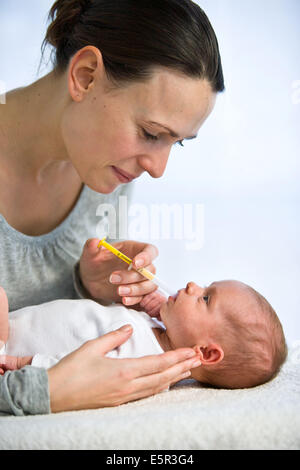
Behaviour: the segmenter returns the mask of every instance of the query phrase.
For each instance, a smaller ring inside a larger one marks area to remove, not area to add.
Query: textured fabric
[[[115,226],[111,222],[108,229],[115,231],[116,238],[110,237],[111,244],[119,238],[119,197],[124,196],[130,197],[132,185],[122,185],[110,195],[99,194],[84,186],[75,206],[66,219],[53,231],[45,235],[34,237],[25,235],[13,229],[0,213],[0,284],[5,290],[7,294],[11,311],[30,305],[35,305],[57,299],[71,299],[84,297],[84,292],[77,287],[74,266],[78,261],[85,243],[87,239],[107,235],[107,216],[103,209],[105,204],[109,215],[112,206],[116,211]],[[48,376],[44,369],[29,366],[22,370],[6,373],[4,377],[0,376],[0,412],[19,415],[24,414],[50,413],[48,382]]]
[[[3,354],[18,356],[33,356],[32,366],[50,368],[63,357],[78,348],[84,343],[89,340],[98,338],[127,324],[132,324],[133,332],[130,338],[123,344],[106,355],[112,358],[135,358],[149,355],[160,354],[164,352],[153,333],[152,328],[161,328],[157,321],[149,317],[146,313],[127,308],[121,304],[117,304],[105,307],[91,300],[57,300],[37,306],[32,306],[10,313],[9,326],[10,335]]]
[[[0,418],[0,449],[90,449],[94,450],[103,449],[114,451],[121,450],[143,449],[148,450],[179,450],[227,449],[237,450],[300,449],[300,369],[299,364],[288,362],[276,378],[271,382],[251,389],[239,390],[217,390],[203,387],[191,380],[181,382],[169,391],[135,402],[112,408],[67,412],[45,416],[9,417]]]
[[[6,372],[4,376],[0,377],[0,414],[13,414],[19,416],[23,416],[29,414],[45,414],[50,413],[50,403],[48,387],[48,376],[46,370],[42,368],[38,368],[30,366],[26,366],[20,370]]]

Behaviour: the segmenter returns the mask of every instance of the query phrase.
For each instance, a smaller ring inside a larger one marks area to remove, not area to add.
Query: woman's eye
[[[145,131],[145,129],[143,129],[144,136],[145,136],[147,140],[151,140],[156,141],[158,140],[158,137],[156,136],[154,136]]]
[[[154,136],[146,131],[147,130],[143,129],[144,136],[145,136],[147,140],[154,141],[158,141],[160,137]],[[175,143],[178,144],[183,147],[184,147],[183,142],[183,140],[179,141]]]
[[[209,300],[209,296],[203,296],[203,300],[208,304]]]

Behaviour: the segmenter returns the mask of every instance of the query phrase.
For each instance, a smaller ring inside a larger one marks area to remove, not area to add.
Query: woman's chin
[[[121,184],[112,183],[106,182],[108,183],[103,182],[87,181],[89,182],[84,182],[84,184],[94,191],[101,194],[110,194],[116,190],[116,188]]]

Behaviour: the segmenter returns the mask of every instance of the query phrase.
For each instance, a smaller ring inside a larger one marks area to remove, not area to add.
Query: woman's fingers
[[[126,401],[124,401],[124,403],[128,401],[133,401],[145,398],[168,390],[168,388],[180,381],[188,378],[191,376],[191,372],[187,371],[179,376],[172,382],[171,383],[165,382],[159,382],[157,386],[153,388],[153,384],[148,388],[144,388],[144,384],[142,384],[142,388],[138,390],[137,390],[130,395],[126,397]]]
[[[157,355],[146,356],[141,358],[128,360],[133,374],[132,379],[143,378],[147,378],[151,377],[149,381],[153,378],[155,374],[165,374],[164,378],[174,378],[191,369],[191,365],[197,357],[196,353],[194,350],[187,348],[183,348]]]
[[[153,290],[158,288],[152,283],[154,282],[147,280],[137,284],[123,285],[118,287],[118,294],[121,296],[134,296],[136,297],[145,295],[152,292]]]
[[[158,250],[156,246],[149,244],[144,247],[143,251],[133,258],[133,265],[135,269],[137,269],[151,265],[153,261],[158,255]]]
[[[149,271],[154,274],[156,273],[156,268],[152,263],[154,259],[158,256],[158,249],[153,245],[146,245],[142,251],[133,259],[132,267],[134,268],[129,271],[127,270],[117,271],[113,272],[109,279],[112,284],[117,284],[122,285],[139,283],[144,280],[146,278],[136,271],[142,267],[145,268]],[[153,289],[153,288],[149,290],[150,293]]]
[[[133,270],[129,271],[121,271],[112,273],[110,277],[110,281],[112,284],[119,285],[117,292],[120,297],[122,297],[122,302],[127,306],[136,305],[142,300],[144,296],[156,290],[157,286],[151,281],[145,279],[145,277]],[[146,267],[150,272],[155,273],[155,267],[153,265]]]
[[[149,375],[145,375],[132,380],[126,391],[126,392],[120,402],[119,404],[140,399],[151,396],[166,390],[179,381],[188,378],[191,374],[189,370],[200,365],[199,357],[195,355],[192,359],[190,358],[178,364],[178,363],[164,370]],[[155,366],[156,358],[160,356],[148,356],[150,368],[153,370],[154,367],[161,367],[163,363],[165,366],[165,359],[173,361],[175,359],[170,357],[162,358],[170,353],[166,353],[160,357],[163,359],[159,365]]]
[[[187,379],[191,377],[191,371],[188,371],[182,374],[178,377],[172,382],[170,383],[170,387],[174,385],[178,382],[182,380]]]
[[[147,280],[142,281],[135,284],[130,283],[126,284],[127,280],[123,277],[123,285],[120,285],[117,290],[118,296],[122,297],[122,301],[126,306],[134,305],[141,302],[144,296],[156,290],[157,286],[151,281]],[[144,280],[146,278],[141,276]],[[110,278],[113,279],[113,277]]]
[[[146,281],[146,278],[133,269],[129,270],[131,271],[125,270],[119,271],[115,271],[111,274],[110,279],[109,279],[111,283],[117,285],[123,284],[125,285],[130,284],[139,283],[142,281]],[[156,272],[154,265],[150,265],[145,268],[153,274],[157,273]]]
[[[140,302],[143,297],[139,296],[140,297],[123,297],[122,299],[122,303],[128,307],[128,306],[132,306],[140,303]]]
[[[116,330],[104,335],[99,338],[86,342],[79,350],[82,348],[89,348],[91,353],[94,348],[97,352],[100,356],[104,356],[109,352],[120,346],[128,340],[132,333],[133,329],[131,325],[127,324]]]

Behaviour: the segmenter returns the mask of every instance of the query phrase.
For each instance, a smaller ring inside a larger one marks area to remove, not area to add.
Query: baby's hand
[[[145,295],[140,304],[140,305],[145,313],[146,312],[149,316],[154,317],[155,317],[159,320],[161,320],[160,313],[160,309],[163,304],[167,302],[167,298],[157,291],[152,292],[152,293]]]
[[[19,357],[4,355],[0,355],[0,375],[2,375],[7,371],[20,369],[27,365],[31,365],[32,360],[33,356]]]

